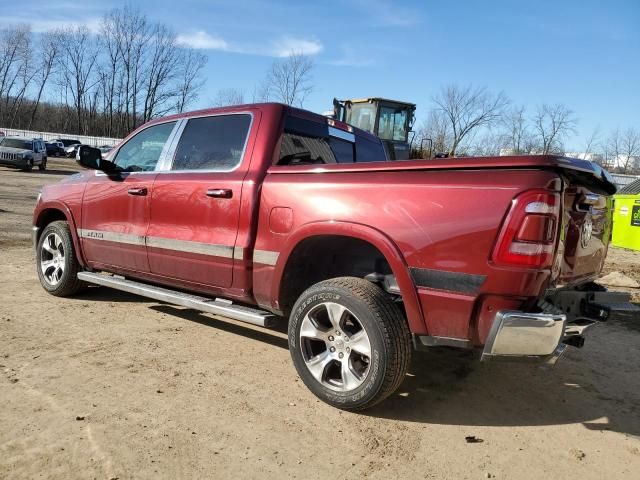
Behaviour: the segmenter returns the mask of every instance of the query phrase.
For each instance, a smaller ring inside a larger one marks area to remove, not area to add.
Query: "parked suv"
[[[132,133],[104,160],[99,150],[83,145],[78,152],[79,163],[91,170],[44,187],[32,219],[37,270],[43,289],[56,296],[71,296],[89,282],[266,327],[282,321],[288,324],[289,351],[300,378],[321,400],[340,408],[355,410],[368,408],[393,393],[405,378],[413,350],[442,346],[481,350],[483,360],[555,362],[568,345],[582,347],[585,330],[615,313],[633,311],[628,295],[609,292],[594,283],[601,271],[610,241],[613,185],[610,176],[597,165],[582,160],[551,156],[459,158],[389,162],[379,138],[341,122],[281,104],[258,104],[200,111],[154,120]]]
[[[6,137],[0,138],[0,165],[31,171],[34,166],[38,166],[39,170],[45,170],[47,164],[46,147],[43,139],[28,139],[17,137]]]

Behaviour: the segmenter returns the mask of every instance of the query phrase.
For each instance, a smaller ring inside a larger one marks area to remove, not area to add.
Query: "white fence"
[[[1,137],[3,132],[5,136],[15,136],[27,138],[40,138],[46,141],[61,139],[72,139],[80,141],[83,144],[94,147],[109,146],[113,146],[120,142],[121,139],[115,138],[87,136],[68,134],[32,131],[16,129],[4,128],[0,127],[0,135]]]
[[[612,173],[611,175],[613,178],[616,185],[620,188],[624,187],[626,185],[631,183],[636,180],[640,178],[640,176],[636,175],[616,174]]]

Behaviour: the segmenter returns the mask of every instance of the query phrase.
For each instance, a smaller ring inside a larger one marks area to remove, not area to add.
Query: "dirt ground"
[[[320,402],[301,384],[290,361],[284,327],[266,330],[96,287],[72,300],[48,296],[38,283],[29,238],[31,214],[39,188],[75,171],[71,161],[50,162],[50,171],[26,173],[0,168],[0,373],[0,478],[246,478],[353,479],[358,478],[537,479],[542,478],[589,479],[640,478],[640,321],[612,322],[595,327],[582,350],[571,349],[552,370],[524,365],[482,364],[469,354],[446,349],[415,354],[410,374],[395,396],[364,414],[343,413]],[[640,279],[640,254],[612,249],[608,268]],[[476,436],[478,443],[467,443],[466,436]]]

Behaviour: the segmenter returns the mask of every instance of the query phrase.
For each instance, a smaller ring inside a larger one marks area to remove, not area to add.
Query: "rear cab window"
[[[372,138],[357,131],[351,132],[329,125],[325,118],[324,122],[311,120],[288,114],[286,118],[276,165],[302,165],[386,161],[387,157],[383,145],[379,139]]]

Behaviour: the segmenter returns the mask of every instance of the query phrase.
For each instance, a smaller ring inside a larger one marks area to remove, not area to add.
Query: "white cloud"
[[[177,39],[178,43],[182,45],[198,49],[209,50],[220,50],[235,53],[284,58],[288,56],[293,52],[308,55],[315,55],[319,53],[323,50],[323,46],[318,40],[284,36],[265,44],[260,45],[250,44],[241,44],[231,43],[219,36],[210,34],[204,31],[195,31],[197,32],[178,34]]]
[[[274,42],[273,43],[272,55],[278,57],[286,57],[293,53],[309,55],[315,55],[319,53],[323,50],[323,46],[319,41],[290,37],[286,36]]]
[[[198,31],[190,34],[181,34],[177,36],[177,41],[179,44],[198,49],[217,50],[229,50],[229,44],[222,38],[217,36],[213,36],[203,31]]]

